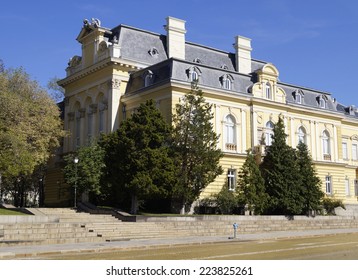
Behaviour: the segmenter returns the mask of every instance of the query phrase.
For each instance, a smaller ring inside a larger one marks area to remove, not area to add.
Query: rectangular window
[[[88,119],[87,120],[87,135],[89,141],[92,138],[93,134],[93,114],[91,113],[87,115]]]
[[[331,178],[332,180],[331,176],[326,176],[325,178],[326,194],[332,194],[332,182]]]
[[[358,179],[355,179],[354,182],[355,196],[358,196]]]
[[[348,148],[347,143],[343,142],[342,145],[342,149],[343,159],[347,160],[348,158]]]
[[[352,158],[353,160],[357,160],[358,158],[358,146],[357,144],[353,144],[352,147]]]
[[[99,133],[104,133],[104,111],[102,110],[100,111],[99,112]]]
[[[350,196],[350,183],[349,179],[345,179],[345,184],[346,196]]]
[[[77,118],[76,116],[76,121],[75,130],[76,134],[75,141],[75,149],[77,149],[80,145],[80,135],[81,129],[80,124],[81,126],[81,120],[79,116]]]
[[[228,188],[230,191],[234,191],[235,190],[236,180],[236,170],[234,169],[228,169],[228,176],[227,174],[228,180]]]

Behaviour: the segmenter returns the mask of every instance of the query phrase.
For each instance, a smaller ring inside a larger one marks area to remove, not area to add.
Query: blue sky
[[[103,27],[113,28],[121,23],[158,33],[165,34],[163,27],[167,15],[186,20],[187,40],[226,51],[235,52],[232,46],[236,34],[252,38],[253,58],[273,63],[280,72],[280,80],[284,82],[329,92],[342,103],[346,105],[354,104],[358,106],[358,93],[355,70],[358,63],[358,1],[352,0],[302,0],[298,1],[280,0],[257,0],[253,1],[241,0],[227,0],[223,1],[199,0],[147,1],[139,0],[99,0],[24,1],[2,1],[0,12],[1,39],[0,44],[0,56],[6,67],[22,67],[45,87],[49,79],[56,76],[60,78],[65,77],[65,68],[70,57],[81,54],[80,44],[75,40],[81,29],[83,19],[100,18]]]

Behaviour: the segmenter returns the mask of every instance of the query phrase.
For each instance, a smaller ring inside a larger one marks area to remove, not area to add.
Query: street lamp
[[[74,208],[76,208],[76,204],[77,188],[77,165],[79,161],[80,160],[76,157],[74,158],[75,172],[75,178],[74,193]]]

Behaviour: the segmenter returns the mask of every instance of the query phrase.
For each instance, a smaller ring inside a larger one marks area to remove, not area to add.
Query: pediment
[[[279,76],[279,72],[278,70],[273,64],[269,63],[269,64],[264,65],[262,69],[261,70],[262,73],[268,75],[277,77]]]

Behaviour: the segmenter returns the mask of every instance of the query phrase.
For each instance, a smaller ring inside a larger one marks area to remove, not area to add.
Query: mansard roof
[[[222,87],[220,79],[223,75],[228,74],[232,77],[232,90],[228,90],[227,93],[251,96],[251,95],[248,91],[249,86],[253,83],[250,80],[250,76],[241,74],[234,71],[229,71],[224,69],[211,67],[203,64],[203,65],[196,63],[172,58],[139,71],[132,73],[127,88],[126,93],[130,93],[135,92],[144,88],[143,78],[142,77],[143,73],[149,69],[154,73],[154,81],[152,85],[153,86],[159,85],[170,81],[173,82],[182,82],[191,83],[187,72],[191,69],[196,69],[200,70],[199,86],[212,88],[213,89],[221,89]]]
[[[236,64],[235,53],[224,51],[190,42],[185,42],[185,60],[168,58],[166,42],[166,35],[159,34],[124,25],[120,25],[112,30],[109,40],[118,39],[118,43],[121,48],[121,58],[141,64],[143,68],[147,68],[154,72],[154,79],[153,86],[170,81],[174,81],[189,82],[187,71],[190,67],[198,67],[201,72],[199,85],[216,89],[222,89],[219,78],[226,74],[230,74],[233,78],[232,83],[232,90],[227,92],[234,94],[243,94],[251,97],[249,89],[256,81],[256,73],[264,68],[268,63],[264,61],[253,59],[251,61],[251,69],[252,71],[250,75],[241,74],[236,71]],[[358,113],[356,109],[352,110],[336,101],[330,93],[299,86],[289,84],[282,82],[277,83],[286,93],[286,104],[293,106],[306,107],[344,114],[354,118],[358,118]],[[142,89],[144,85],[140,80],[143,73],[140,71],[137,73],[132,73],[126,92],[131,93]],[[304,94],[303,102],[299,105],[296,101],[293,93],[299,90]],[[319,98],[324,98],[326,104],[325,108],[319,108]]]

